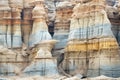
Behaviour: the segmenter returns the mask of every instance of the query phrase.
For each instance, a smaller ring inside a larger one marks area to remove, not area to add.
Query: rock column
[[[51,36],[48,31],[48,27],[46,23],[47,16],[45,11],[44,4],[44,0],[37,0],[34,2],[32,3],[36,5],[35,6],[32,12],[33,17],[32,15],[32,17],[34,22],[33,21],[33,25],[32,32],[30,38],[30,42],[29,46],[31,47],[35,47],[31,50],[34,52],[30,55],[33,55],[33,59],[30,64],[30,65],[26,67],[28,68],[25,68],[24,72],[25,74],[34,75],[49,76],[49,77],[51,76],[58,75],[57,66],[56,58],[53,58],[51,52],[51,51],[53,47],[56,42],[55,40],[50,40],[52,39]]]
[[[35,1],[34,5],[35,3],[35,6],[32,12],[33,17],[32,15],[33,21],[33,26],[30,38],[29,46],[32,46],[40,42],[41,41],[45,40],[49,40],[52,39],[51,36],[48,31],[48,27],[46,23],[47,15],[45,11],[44,5],[44,1],[40,0],[41,1]]]
[[[66,47],[65,60],[63,66],[65,66],[65,69],[68,73],[73,74],[77,74],[77,73],[85,75],[86,73],[87,75],[85,76],[92,76],[105,75],[113,77],[118,77],[119,73],[119,69],[118,66],[120,66],[119,60],[118,49],[118,45],[116,40],[111,30],[111,25],[109,20],[108,20],[106,12],[104,10],[104,1],[92,0],[93,1],[83,4],[78,4],[74,7],[73,12],[74,12],[72,16],[70,27],[69,39],[68,43]],[[114,70],[118,70],[117,72]]]
[[[21,15],[22,27],[22,31],[23,41],[27,48],[28,46],[29,48],[29,40],[32,29],[33,24],[32,13],[33,6],[30,4],[35,0],[24,0],[23,3],[24,10],[23,8]]]
[[[11,0],[7,0],[9,1],[9,5],[11,9],[11,12],[8,14],[12,14],[10,15],[11,17],[12,18],[8,20],[7,33],[7,47],[10,48],[18,48],[22,47],[22,43],[21,28],[21,19],[20,21],[21,18],[20,11],[22,7],[22,1]],[[8,15],[6,12],[6,17]]]
[[[0,37],[0,45],[5,46],[3,47],[8,47],[8,44],[10,43],[8,43],[10,39],[6,38],[9,37],[7,35],[9,31],[9,28],[11,28],[11,21],[10,23],[11,15],[11,8],[10,8],[8,3],[10,2],[7,0],[2,0],[0,4],[1,8],[0,6],[0,16],[1,14],[0,19],[1,17],[0,22],[0,34],[1,32]]]

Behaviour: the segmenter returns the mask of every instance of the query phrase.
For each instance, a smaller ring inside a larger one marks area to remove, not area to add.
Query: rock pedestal
[[[30,75],[34,75],[49,76],[47,77],[58,75],[57,65],[56,58],[53,58],[51,52],[51,51],[53,47],[56,42],[55,40],[45,40],[47,41],[43,41],[36,45],[35,52],[37,53],[34,53],[34,58],[30,64],[30,65],[26,67],[24,71],[26,75],[27,74]]]
[[[32,47],[36,47],[34,53],[30,55],[33,55],[34,57],[30,64],[26,67],[28,68],[25,68],[24,72],[27,74],[32,75],[36,75],[47,76],[56,75],[58,74],[57,67],[56,58],[53,58],[51,52],[52,49],[54,44],[57,42],[53,40],[51,40],[52,38],[48,31],[48,27],[46,23],[47,15],[45,11],[44,4],[44,0],[37,0],[34,2],[32,3],[36,5],[35,6],[33,10],[32,9],[33,26],[30,38],[29,46]]]

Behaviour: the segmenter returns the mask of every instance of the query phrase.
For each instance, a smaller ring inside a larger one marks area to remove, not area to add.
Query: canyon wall
[[[73,76],[78,74],[78,75],[90,77],[104,75],[112,77],[119,77],[120,73],[119,66],[120,68],[119,55],[120,33],[119,25],[120,25],[119,18],[120,20],[120,1],[116,0],[116,2],[113,0],[57,0],[1,0],[0,5],[0,74],[7,75],[18,75],[22,74],[27,75],[34,75],[32,74],[38,75],[45,76],[67,74]],[[58,72],[59,67],[62,69],[60,74]],[[55,41],[59,39],[59,42]]]
[[[119,47],[115,37],[114,37],[113,33],[111,29],[111,24],[109,20],[105,11],[105,2],[95,0],[91,0],[93,1],[87,3],[81,4],[80,3],[76,5],[73,9],[72,19],[71,19],[69,36],[68,39],[69,40],[65,49],[65,53],[63,65],[65,71],[71,75],[80,74],[87,76],[94,76],[103,75],[115,77],[119,77],[119,67],[117,66],[120,66],[119,59]],[[117,73],[116,71],[117,69]]]
[[[13,0],[2,0],[0,9],[1,9],[1,26],[0,45],[1,52],[0,57],[0,74],[8,76],[13,75],[28,75],[26,76],[38,75],[45,76],[58,75],[57,66],[57,62],[55,56],[53,59],[51,52],[54,45],[57,41],[52,39],[52,38],[49,32],[48,31],[48,27],[47,23],[49,19],[48,18],[47,12],[48,10],[45,4],[44,0],[34,0],[29,2],[28,0],[22,1],[24,0],[19,1]]]

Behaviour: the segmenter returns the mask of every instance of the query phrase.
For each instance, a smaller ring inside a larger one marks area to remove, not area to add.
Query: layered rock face
[[[24,0],[23,3],[23,7],[25,8],[22,9],[21,16],[21,26],[22,32],[23,42],[26,46],[27,44],[27,48],[29,46],[29,42],[30,36],[32,29],[33,23],[32,14],[33,6],[29,3],[31,3],[35,0]]]
[[[1,6],[2,4],[1,11],[1,33],[2,35],[0,39],[1,47],[0,46],[1,51],[0,61],[0,74],[5,75],[34,75],[49,76],[54,75],[58,75],[56,59],[52,57],[51,51],[53,47],[56,42],[55,40],[51,40],[52,38],[48,31],[48,28],[47,23],[48,17],[46,12],[47,10],[45,7],[44,0],[39,0],[31,1],[30,3],[26,3],[23,5],[22,1],[10,0],[11,1],[5,0],[7,1],[2,1]],[[24,6],[26,10],[22,11],[22,9]],[[11,50],[7,49],[9,48],[13,50]],[[8,3],[9,1],[9,5]],[[33,23],[33,27],[32,25]]]
[[[83,4],[78,4],[74,7],[73,12],[74,12],[72,16],[70,27],[69,38],[68,37],[69,42],[68,43],[65,50],[65,59],[63,63],[63,65],[67,73],[74,74],[78,73],[81,74],[88,76],[92,76],[105,75],[114,77],[118,77],[120,75],[119,72],[119,67],[117,66],[120,66],[119,59],[118,49],[118,45],[116,40],[111,30],[111,26],[110,22],[107,17],[107,15],[104,9],[104,0],[103,2],[101,1],[91,0],[93,1]],[[118,72],[115,71],[118,70]]]
[[[55,49],[55,53],[60,53],[59,52],[61,53],[62,50],[62,53],[64,48],[65,48],[67,41],[69,31],[70,27],[70,22],[71,16],[73,12],[72,10],[75,5],[79,3],[83,3],[81,2],[85,3],[90,1],[92,0],[55,0],[56,10],[56,14],[54,26],[55,26],[54,29],[55,34],[54,34],[53,38],[59,40],[60,40],[60,42],[56,44]],[[62,43],[64,44],[61,44]],[[56,51],[57,49],[57,52]]]
[[[56,59],[54,58],[52,58],[51,49],[52,51],[53,46],[56,42],[51,40],[52,38],[50,34],[48,32],[48,27],[46,23],[47,13],[46,15],[44,4],[44,0],[39,0],[41,1],[36,1],[32,4],[35,4],[35,6],[32,12],[33,17],[32,15],[32,17],[34,22],[33,21],[33,26],[32,33],[30,37],[30,42],[29,46],[35,47],[33,46],[37,44],[40,42],[41,42],[36,49],[38,50],[36,55],[35,56],[34,60],[32,62],[24,71],[24,72],[29,74],[31,75],[35,74],[33,75],[38,75],[47,76],[56,75],[58,74],[57,67]]]
[[[35,44],[40,43],[38,42],[45,40],[49,40],[53,38],[51,36],[48,32],[48,27],[46,23],[47,17],[47,15],[45,11],[44,5],[42,1],[41,2],[37,2],[36,0],[35,7],[32,12],[33,17],[32,15],[33,21],[33,26],[32,33],[31,33],[29,45],[32,46]]]
[[[30,64],[28,64],[30,65],[26,67],[23,72],[25,73],[25,75],[33,76],[34,75],[38,75],[50,77],[53,76],[58,76],[59,74],[57,68],[57,63],[56,58],[53,58],[51,54],[51,51],[53,47],[56,42],[56,40],[46,40],[48,41],[44,41],[40,43],[37,45],[36,46],[35,51],[33,48],[33,56],[31,56],[31,57],[35,56],[34,57]]]
[[[56,10],[56,15],[54,23],[54,27],[55,25],[54,30],[55,34],[54,34],[53,38],[59,40],[59,44],[58,42],[55,46],[54,52],[55,54],[59,54],[60,55],[62,53],[64,53],[64,49],[66,45],[69,31],[70,25],[70,19],[72,14],[73,4],[69,1],[71,0],[63,0],[65,1],[59,0],[55,0]]]
[[[59,2],[56,6],[57,10],[56,8],[56,14],[55,27],[55,32],[58,32],[56,33],[61,32],[68,32],[69,30],[69,25],[70,27],[69,23],[70,25],[70,20],[72,13],[73,6],[71,2],[65,1],[61,2]]]
[[[0,41],[1,45],[2,45],[9,48],[21,47],[22,43],[21,34],[21,28],[20,23],[21,25],[20,18],[21,20],[20,15],[20,11],[21,11],[19,7],[18,8],[16,4],[16,8],[13,8],[12,2],[13,2],[15,1],[11,1],[9,6],[8,2],[10,1],[6,0],[4,1],[2,1],[1,4],[2,5],[1,8],[1,32],[2,36],[1,34],[1,40]]]
[[[57,68],[66,76],[75,75],[75,77],[69,78],[65,80],[69,80],[78,79],[84,76],[91,77],[102,75],[113,77],[119,77],[120,73],[120,62],[118,52],[119,54],[119,47],[117,41],[120,41],[119,23],[120,13],[120,5],[117,1],[111,0],[107,0],[105,5],[105,0],[1,0],[0,5],[0,75],[18,75],[29,76],[38,75],[48,77],[54,76],[55,78],[59,75]],[[52,39],[52,35],[54,39],[61,40],[55,45],[57,41]],[[52,53],[53,54],[58,57],[56,62],[56,57],[52,57]],[[32,77],[28,79],[38,79]],[[111,25],[112,27],[113,33],[111,30]],[[62,78],[57,80],[64,80]],[[63,68],[65,70],[62,70],[62,66]],[[43,78],[38,77],[43,80]],[[53,51],[53,53],[50,52]]]
[[[22,42],[28,46],[30,45],[30,35],[32,32],[32,28],[34,24],[33,22],[32,13],[33,7],[34,5],[30,3],[34,2],[34,0],[29,0],[31,1],[26,0],[22,1],[24,0],[19,1],[13,0],[4,0],[6,1],[2,1],[0,5],[1,5],[1,26],[2,24],[6,26],[4,30],[3,31],[5,30],[6,31],[5,34],[3,33],[1,34],[4,34],[7,38],[6,40],[2,40],[3,39],[5,39],[5,37],[2,38],[1,41],[1,44],[9,48],[18,48],[22,47]],[[53,13],[50,13],[49,18],[50,16],[49,20],[50,19],[49,21],[53,22],[54,20],[54,17],[50,17],[51,14],[54,13],[56,12],[51,12]],[[15,26],[13,27],[7,27],[9,26]],[[16,39],[17,42],[13,41]],[[56,10],[51,10],[54,11]],[[54,25],[53,23],[51,24]],[[47,25],[46,23],[45,25]],[[19,33],[18,31],[19,29]],[[50,26],[50,23],[49,24]]]
[[[48,22],[47,22],[50,34],[53,36],[54,34],[54,24],[56,13],[55,0],[45,0],[46,7],[48,8],[48,12],[47,10],[48,16]]]

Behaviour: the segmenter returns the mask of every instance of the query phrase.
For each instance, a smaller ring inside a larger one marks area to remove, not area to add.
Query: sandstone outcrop
[[[35,0],[24,0],[23,3],[23,8],[21,14],[21,26],[22,32],[23,42],[28,48],[29,44],[29,40],[32,29],[33,23],[32,14],[33,6],[30,4]]]
[[[33,3],[35,6],[33,10],[32,11],[33,25],[33,26],[30,38],[29,45],[30,46],[32,46],[40,42],[40,41],[47,40],[53,39],[52,38],[48,31],[48,27],[46,23],[47,18],[47,14],[44,5],[45,7],[44,2],[45,1],[40,0],[42,1],[36,1]]]
[[[70,19],[72,14],[72,10],[74,5],[68,0],[63,0],[65,1],[60,0],[56,0],[55,4],[56,6],[56,18],[55,16],[54,27],[55,25],[54,30],[55,34],[54,34],[53,38],[59,40],[60,42],[55,45],[55,49],[54,53],[57,54],[61,55],[59,54],[64,53],[64,48],[67,42],[68,35],[70,26]]]
[[[45,76],[58,75],[56,59],[52,57],[51,51],[54,46],[54,44],[57,42],[54,40],[52,40],[52,38],[48,31],[47,20],[48,22],[47,10],[45,7],[44,0],[38,0],[32,1],[23,5],[22,3],[24,2],[20,1],[12,0],[7,0],[2,2],[5,2],[3,3],[2,3],[3,7],[1,7],[1,22],[2,20],[1,27],[1,32],[2,36],[0,42],[2,47],[0,49],[1,49],[0,64],[0,73],[4,75],[34,75],[40,75]],[[23,7],[25,7],[25,11],[22,11]],[[34,25],[31,27],[32,23]],[[22,23],[21,21],[22,19]]]
[[[120,23],[119,18],[120,20],[120,0],[81,0],[1,0],[0,3],[0,75],[6,75],[10,76],[17,75],[19,76],[15,78],[11,77],[8,79],[15,80],[37,80],[41,79],[50,80],[54,80],[55,78],[59,80],[80,80],[80,78],[86,77],[101,76],[96,78],[90,78],[87,80],[106,79],[111,79],[111,78],[99,75],[104,75],[112,77],[119,77],[120,73],[120,65],[119,54],[120,34],[120,28],[119,30]],[[20,78],[20,75],[23,76],[33,76],[28,78]],[[56,45],[56,39],[60,40]],[[41,75],[35,77],[33,75]],[[46,77],[55,77],[53,78],[48,78]],[[111,30],[112,27],[112,32]],[[57,56],[57,61],[56,59]]]
[[[55,41],[51,40],[52,38],[48,31],[48,27],[46,23],[47,18],[47,14],[45,9],[44,0],[37,0],[32,3],[32,4],[36,5],[35,6],[33,10],[32,11],[33,24],[32,33],[31,31],[29,46],[31,47],[35,47],[33,46],[39,44],[37,48],[36,49],[37,51],[33,61],[31,63],[24,71],[24,72],[29,74],[32,75],[38,75],[47,76],[56,75],[58,74],[57,67],[56,58],[53,58],[51,52],[52,49],[54,44],[56,43]]]
[[[83,4],[78,4],[74,7],[70,27],[69,37],[68,39],[69,41],[65,49],[65,59],[63,63],[63,65],[67,73],[69,73],[73,75],[77,73],[84,74],[82,75],[88,76],[92,76],[105,75],[114,77],[118,77],[119,73],[119,69],[118,66],[120,66],[119,59],[118,45],[116,40],[111,30],[111,25],[109,20],[105,11],[104,0],[103,1],[91,0],[93,1]],[[118,71],[118,73],[116,73],[116,68]]]
[[[70,21],[71,16],[72,14],[73,4],[71,2],[67,1],[62,1],[64,2],[59,2],[56,6],[56,12],[55,25],[55,32],[58,32],[56,33],[60,32],[64,32],[64,33],[69,31]]]
[[[29,73],[30,76],[35,75],[48,76],[46,77],[54,76],[58,76],[59,74],[57,68],[57,62],[55,57],[53,58],[51,53],[52,47],[53,49],[55,42],[56,44],[56,40],[46,40],[48,41],[43,41],[38,44],[37,44],[35,49],[33,49],[33,55],[30,57],[34,56],[34,57],[30,64],[25,68],[23,72],[28,75]]]

